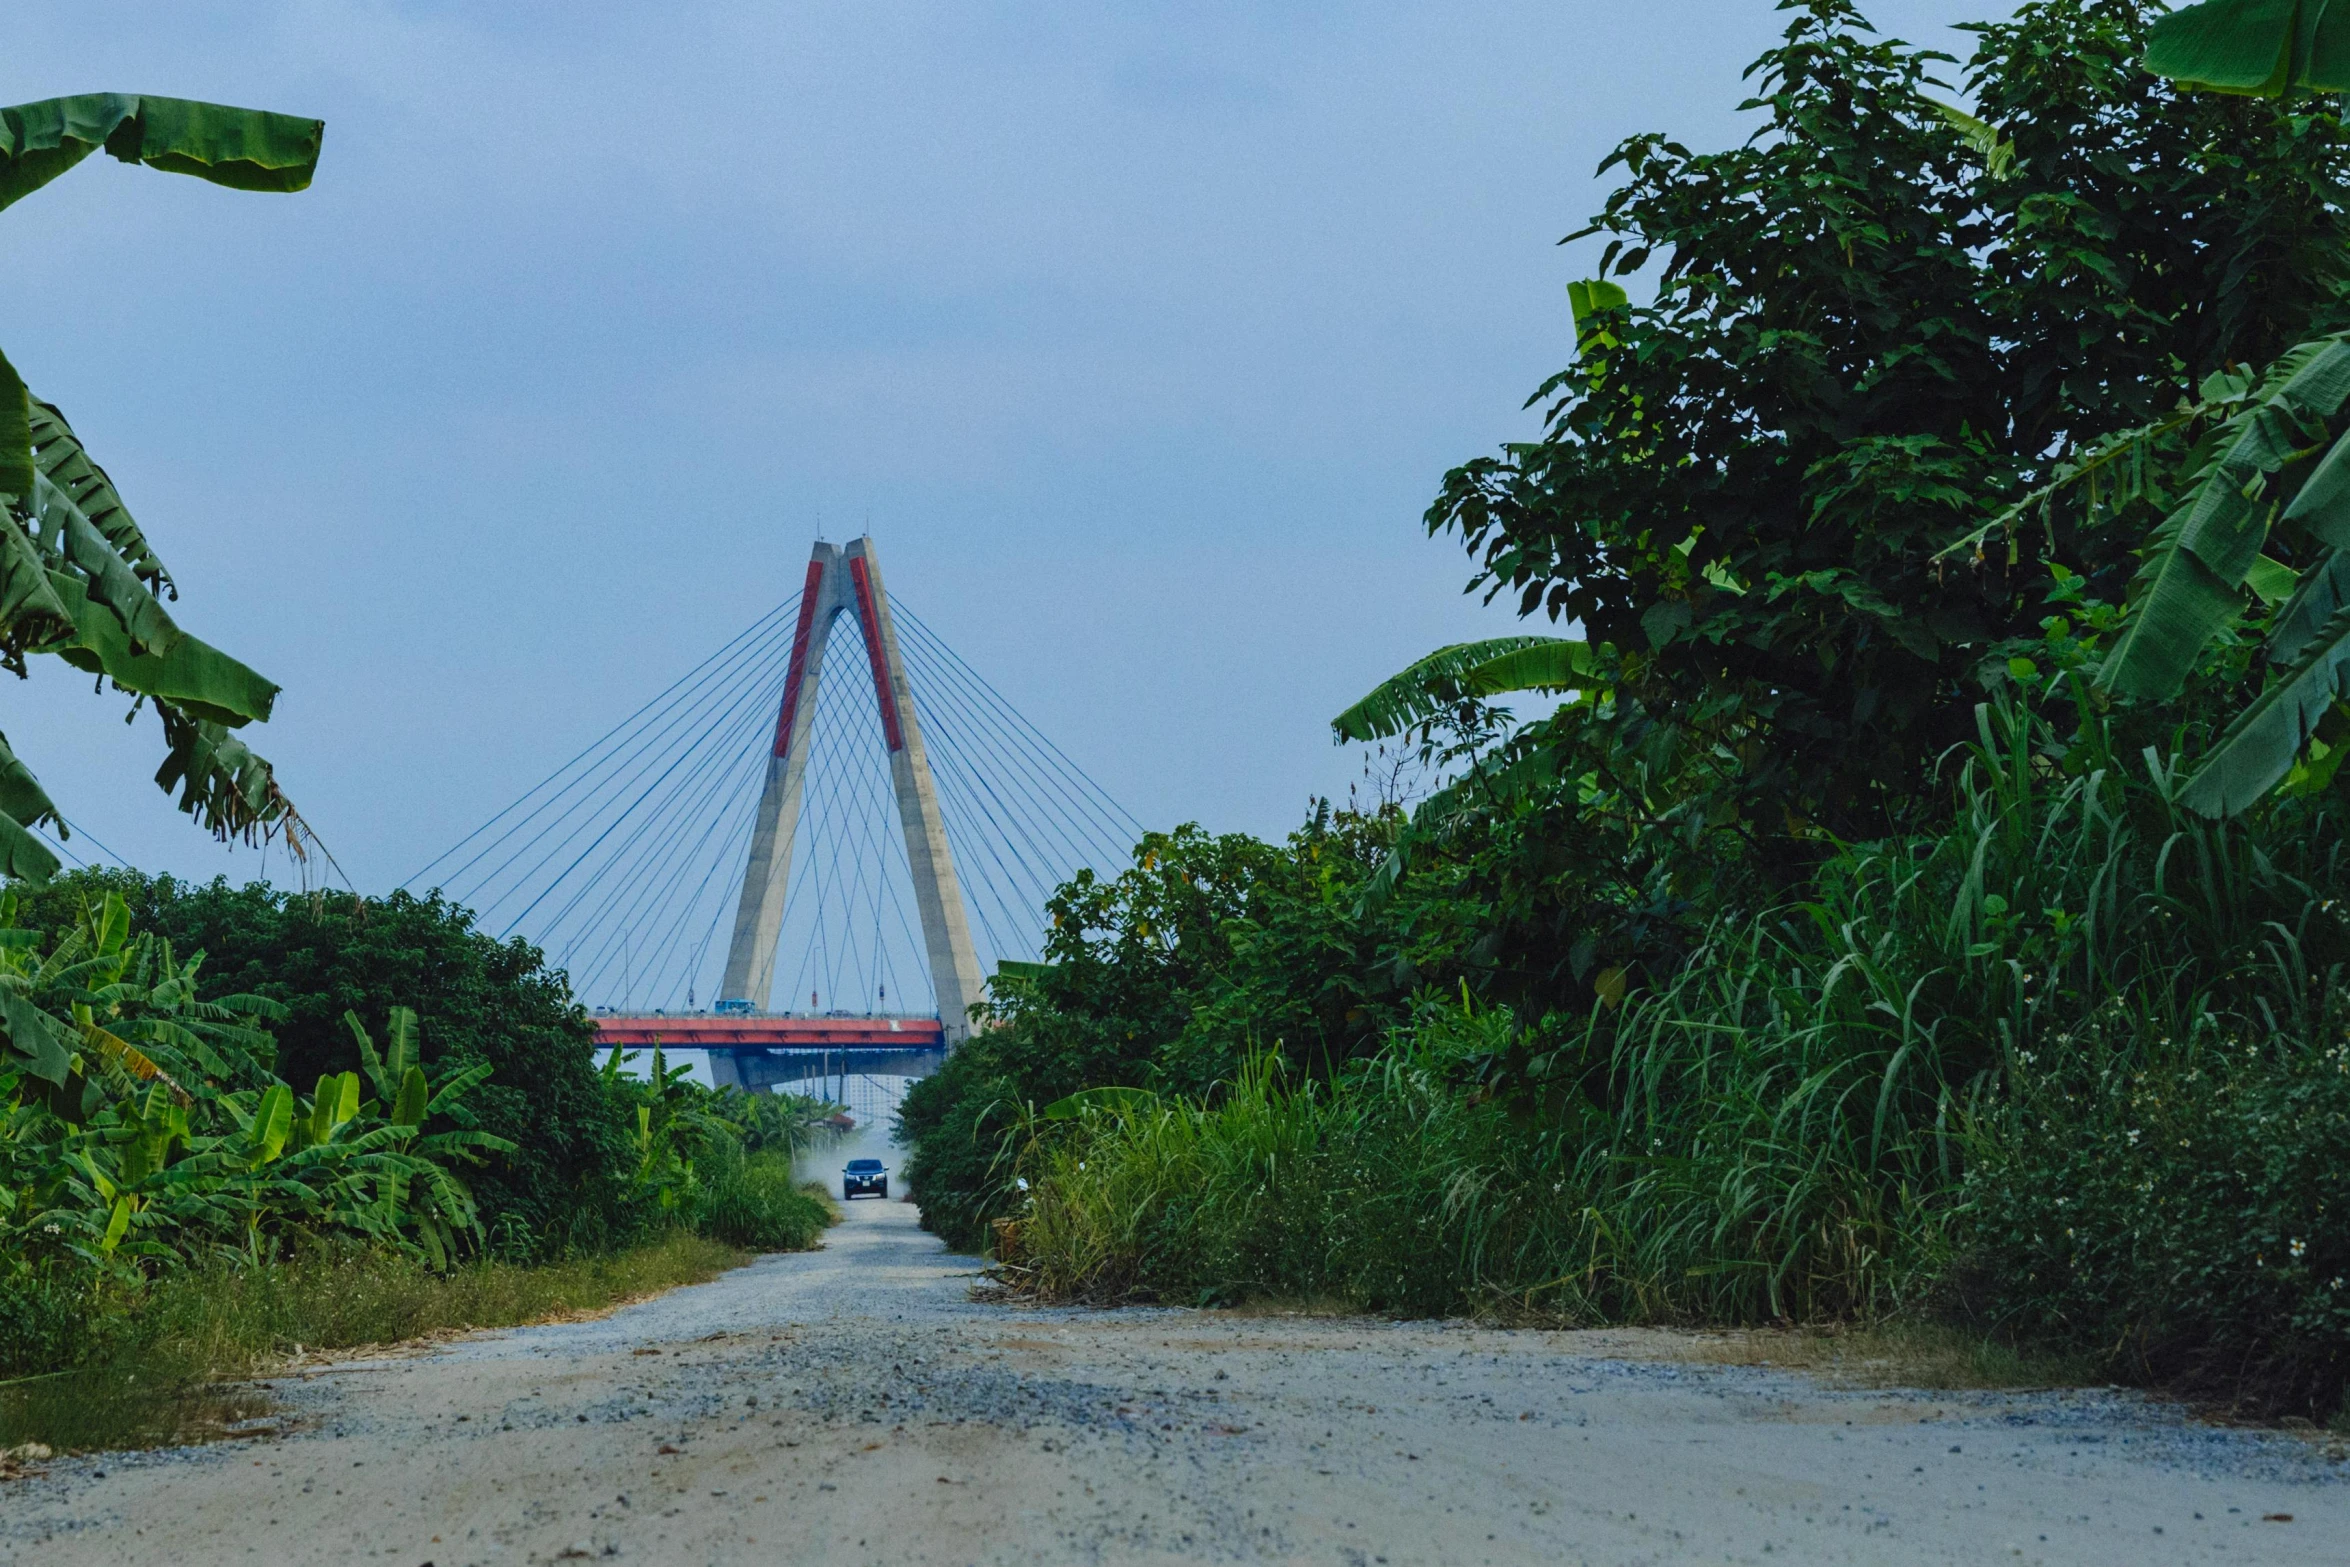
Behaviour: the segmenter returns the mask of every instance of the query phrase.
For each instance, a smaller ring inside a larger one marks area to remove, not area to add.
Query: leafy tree
[[[1458,878],[1442,868],[1366,902],[1369,881],[1388,856],[1399,822],[1395,813],[1335,811],[1321,803],[1305,825],[1282,844],[1188,826],[1143,837],[1128,868],[1108,878],[1084,870],[1052,896],[1045,965],[1007,965],[993,983],[984,1026],[954,1052],[940,1072],[912,1086],[900,1111],[899,1133],[916,1148],[907,1176],[923,1202],[924,1221],[959,1246],[975,1246],[1008,1199],[1001,1141],[1023,1111],[1092,1087],[1135,1086],[1209,1095],[1229,1086],[1252,1055],[1278,1052],[1305,1077],[1329,1077],[1373,1047],[1421,988],[1458,983],[1484,911],[1454,896]]]
[[[2165,463],[2208,429],[2182,420],[2111,453],[2058,505],[2046,487],[2114,435],[2166,420],[2212,375],[2343,322],[2350,142],[2332,109],[2187,93],[2137,68],[2149,9],[2133,0],[2044,0],[1985,26],[1965,74],[1974,114],[1950,113],[1935,98],[1941,56],[1875,38],[1846,0],[1806,0],[1780,45],[1755,65],[1762,127],[1742,148],[1701,155],[1657,134],[1631,138],[1607,162],[1626,176],[1586,233],[1605,236],[1600,283],[1581,292],[1577,360],[1544,386],[1545,436],[1454,470],[1427,519],[1479,555],[1482,583],[1585,630],[1611,700],[1574,707],[1521,748],[1550,751],[1549,776],[1623,814],[1628,839],[1657,828],[1740,859],[1783,886],[1836,838],[1870,837],[1935,819],[1934,760],[1967,736],[1975,699],[2033,673],[2051,637],[2071,639],[2122,597],[2138,541],[2166,507]],[[1635,305],[1607,279],[1654,277],[1655,299]],[[2004,520],[1954,557],[1946,546],[1994,511]],[[1653,895],[1640,877],[1614,901]]]
[[[0,355],[0,622],[0,664],[23,675],[28,654],[51,654],[154,706],[163,726],[167,757],[156,779],[198,821],[222,837],[284,832],[299,849],[300,825],[266,764],[229,731],[269,715],[277,686],[179,627],[157,596],[177,597],[170,575],[101,467],[87,454],[60,410],[31,396],[16,368]],[[119,94],[89,94],[0,108],[0,209],[21,200],[101,148],[121,160],[244,190],[294,192],[309,185],[324,129],[320,121],[170,98]],[[28,829],[46,824],[65,834],[62,817],[29,768],[0,740],[0,873],[37,880],[56,872],[58,860]]]

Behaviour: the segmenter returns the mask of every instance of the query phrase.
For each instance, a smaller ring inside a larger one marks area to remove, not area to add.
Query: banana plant
[[[1519,692],[1564,694],[1577,699],[1600,694],[1606,689],[1599,658],[1583,640],[1526,634],[1447,646],[1429,654],[1388,679],[1331,721],[1339,741],[1369,742],[1424,727],[1459,709],[1498,695]]]
[[[278,688],[247,666],[178,627],[162,600],[177,595],[168,572],[104,471],[93,461],[59,409],[34,397],[4,352],[0,352],[0,638],[0,664],[22,675],[29,655],[52,655],[154,706],[163,725],[165,757],[156,780],[200,824],[224,839],[281,836],[299,854],[308,834],[265,762],[231,732],[268,716]],[[0,107],[0,208],[10,207],[101,149],[119,160],[247,191],[298,192],[312,180],[324,130],[320,121],[174,98],[103,92]],[[33,773],[0,736],[0,875],[39,881],[54,873],[59,861],[33,830],[47,826],[63,838],[70,830]],[[18,1012],[0,1004],[0,1026],[14,1055],[45,1076],[56,1069],[55,1042],[36,1027],[20,1041]]]
[[[1366,904],[1386,899],[1423,845],[1444,836],[1483,807],[1556,782],[1557,757],[1547,746],[1487,748],[1499,736],[1502,714],[1485,706],[1491,697],[1520,692],[1563,695],[1571,702],[1600,702],[1609,695],[1608,648],[1593,649],[1584,639],[1521,634],[1442,647],[1393,675],[1330,722],[1337,741],[1365,743],[1418,732],[1422,760],[1463,764],[1457,777],[1418,806],[1364,890]],[[1577,296],[1578,320],[1590,313],[1591,296]],[[1440,748],[1435,735],[1448,728],[1456,739]]]
[[[639,1159],[632,1183],[666,1214],[686,1208],[701,1185],[695,1161],[715,1143],[740,1137],[741,1127],[707,1107],[719,1098],[690,1080],[690,1066],[669,1066],[664,1053],[657,1045],[651,1055],[649,1075],[639,1081],[627,1078],[623,1067],[640,1053],[613,1048],[600,1074],[610,1092],[632,1086],[637,1097],[635,1142]]]
[[[2257,606],[2284,605],[2269,617],[2264,651],[2269,676],[2262,690],[2213,743],[2180,793],[2182,803],[2212,817],[2238,814],[2273,791],[2307,755],[2303,787],[2323,787],[2350,752],[2350,584],[2350,438],[2333,440],[2332,424],[2350,398],[2350,338],[2337,336],[2293,348],[2249,391],[2240,391],[2224,373],[2205,385],[2203,402],[2234,393],[2238,411],[2197,449],[2202,457],[2186,501],[2157,529],[2134,587],[2131,619],[2099,672],[2102,685],[2152,699],[2175,695],[2203,651]],[[2189,87],[2252,97],[2350,90],[2350,3],[2337,13],[2331,0],[2208,0],[2158,19],[2149,30],[2145,69]],[[2300,547],[2307,564],[2295,571],[2263,551],[2275,531]]]
[[[2145,65],[2150,71],[2189,86],[2236,95],[2275,97],[2294,91],[2335,92],[2350,90],[2350,5],[2335,13],[2332,0],[2208,0],[2160,18],[2149,30]]]
[[[56,1025],[70,1059],[62,1088],[22,1071],[0,1073],[0,1237],[19,1247],[63,1248],[100,1269],[131,1269],[210,1252],[260,1257],[297,1232],[340,1231],[395,1246],[443,1268],[484,1239],[478,1209],[456,1168],[514,1145],[448,1120],[491,1069],[477,1064],[433,1077],[424,1066],[415,1014],[394,1008],[380,1049],[355,1016],[347,1018],[379,1097],[369,1097],[360,1071],[327,1074],[307,1100],[266,1072],[268,1004],[251,997],[247,1008],[205,1002],[197,993],[198,960],[176,962],[166,944],[130,932],[127,907],[112,897],[88,903],[78,924],[42,959],[34,942],[0,941],[0,995]],[[0,922],[14,918],[14,898],[0,893]]]

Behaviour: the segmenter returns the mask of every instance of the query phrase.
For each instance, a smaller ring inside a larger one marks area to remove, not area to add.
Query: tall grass
[[[760,1251],[804,1250],[814,1246],[824,1229],[839,1220],[838,1210],[823,1187],[798,1181],[794,1176],[795,1144],[785,1143],[749,1154],[730,1143],[720,1143],[703,1157],[701,1175],[705,1184],[698,1195],[697,1230],[721,1242]]]
[[[2094,1051],[2096,1072],[2155,1060],[2200,1034],[2321,1040],[2325,999],[2350,944],[2331,889],[2344,871],[2342,832],[2329,812],[2288,799],[2249,826],[2210,823],[2177,807],[2174,774],[2158,750],[2115,756],[2103,718],[2085,707],[2063,737],[2029,715],[1985,709],[1978,742],[1953,758],[1953,825],[1935,838],[1846,847],[1830,858],[1801,902],[1720,924],[1667,983],[1595,1012],[1507,1103],[1471,1093],[1462,1063],[1493,1051],[1507,1014],[1429,1007],[1376,1058],[1333,1083],[1290,1082],[1262,1063],[1210,1100],[1108,1105],[1066,1124],[1031,1123],[1023,1165],[1030,1201],[1001,1246],[1009,1274],[1046,1296],[1215,1300],[1258,1294],[1329,1295],[1375,1310],[1522,1312],[1569,1320],[1818,1320],[1883,1315],[1941,1288],[1972,1239],[1966,1167],[2013,1134],[2018,1076]]]
[[[479,1260],[442,1273],[387,1248],[324,1244],[289,1261],[255,1266],[222,1262],[168,1273],[131,1294],[102,1284],[73,1300],[84,1333],[75,1365],[0,1383],[0,1450],[31,1441],[69,1452],[197,1440],[267,1408],[266,1396],[233,1383],[291,1354],[392,1343],[450,1331],[508,1326],[597,1311],[683,1284],[702,1282],[748,1259],[743,1249],[678,1229],[636,1248],[602,1256],[535,1265]]]

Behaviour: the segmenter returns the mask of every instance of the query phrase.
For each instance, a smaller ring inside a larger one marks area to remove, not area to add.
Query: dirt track
[[[2294,1438],[2209,1430],[2119,1395],[1941,1395],[1831,1392],[1789,1375],[1638,1359],[1655,1338],[1150,1311],[1093,1314],[972,1304],[968,1260],[946,1256],[902,1203],[857,1202],[822,1253],[777,1257],[595,1322],[521,1330],[276,1381],[297,1422],[281,1439],[53,1465],[47,1478],[0,1488],[0,1564],[393,1561],[408,1566],[611,1558],[659,1563],[968,1563],[1226,1561],[1518,1563],[2342,1562],[2350,1548],[2350,1484]]]

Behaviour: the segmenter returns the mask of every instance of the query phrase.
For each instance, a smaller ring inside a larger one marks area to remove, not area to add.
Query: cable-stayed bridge
[[[1037,959],[1047,895],[1080,867],[1121,863],[1140,825],[885,587],[871,538],[815,546],[802,587],[408,880],[473,907],[486,930],[529,938],[568,973],[608,1044],[708,1050],[713,1081],[757,1088],[796,1082],[838,1098],[859,1078],[922,1076],[969,1030],[968,1012],[999,962]]]

